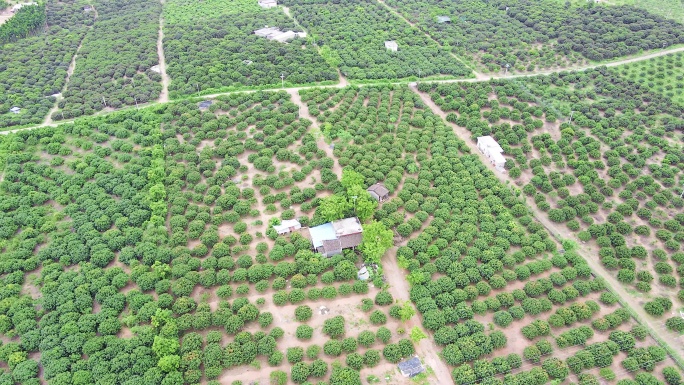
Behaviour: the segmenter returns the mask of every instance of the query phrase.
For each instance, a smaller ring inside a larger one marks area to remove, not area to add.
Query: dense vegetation
[[[44,5],[32,5],[22,7],[17,13],[6,22],[0,26],[0,44],[4,44],[27,36],[45,24],[47,15],[46,14],[46,9]],[[5,8],[0,5],[0,9]]]
[[[61,110],[53,113],[53,119],[69,118],[84,115],[90,115],[107,107],[119,108],[123,106],[129,106],[156,100],[161,90],[160,75],[149,70],[158,62],[156,46],[161,5],[140,0],[125,0],[117,2],[105,1],[94,2],[98,16],[93,29],[84,40],[77,59],[75,70],[59,104]]]
[[[257,7],[253,1],[235,1],[226,9],[218,6],[218,12],[214,12],[214,7],[195,6],[185,13],[185,1],[172,0],[165,11],[165,52],[168,64],[167,72],[171,78],[170,95],[174,97],[201,92],[228,90],[237,88],[275,86],[281,85],[283,74],[286,85],[313,83],[337,80],[337,71],[325,62],[308,40],[296,39],[288,43],[281,43],[254,35],[254,31],[267,25],[278,27],[282,30],[302,31],[292,20],[286,16],[280,8],[264,9]]]
[[[614,72],[646,87],[653,92],[665,97],[684,107],[684,53],[680,52],[659,57],[644,61],[628,64],[614,68]]]
[[[684,165],[681,148],[681,133],[684,127],[681,108],[662,97],[651,93],[645,87],[620,78],[603,68],[578,73],[567,73],[533,78],[528,81],[496,81],[476,85],[423,87],[444,110],[449,111],[448,119],[471,131],[473,138],[483,135],[493,135],[505,150],[510,177],[518,180],[522,189],[552,221],[566,224],[583,241],[593,241],[603,266],[616,272],[618,281],[634,286],[639,292],[663,294],[673,300],[684,299],[675,289],[684,270],[679,267],[684,261],[681,245],[684,240],[684,200],[680,197],[682,172]],[[658,316],[671,306],[663,306],[663,302],[656,301],[645,307],[649,313]],[[461,102],[459,96],[469,100],[467,105]],[[489,98],[493,91],[497,96],[496,101]]]
[[[33,385],[41,367],[42,378],[52,383],[68,383],[187,384],[219,378],[225,370],[242,365],[280,366],[287,357],[292,380],[298,383],[331,374],[328,360],[340,356],[353,371],[375,366],[383,358],[394,363],[414,353],[411,340],[392,336],[398,322],[386,316],[393,297],[356,279],[361,252],[351,251],[326,259],[312,252],[310,242],[299,234],[278,237],[270,225],[295,216],[306,226],[325,222],[320,195],[355,187],[359,177],[345,174],[340,182],[331,170],[332,164],[307,130],[311,122],[297,118],[297,109],[286,92],[239,94],[218,98],[207,112],[188,101],[145,110],[114,113],[101,118],[87,118],[55,128],[26,131],[1,137],[0,154],[4,180],[0,183],[2,271],[0,330],[10,341],[0,346],[0,361],[8,364],[10,371],[0,376]],[[350,325],[344,316],[320,317],[300,302],[323,299],[329,304],[353,296],[363,303],[362,319],[375,325],[369,328]],[[296,327],[299,348],[280,337],[295,329],[275,321],[274,312],[291,311],[302,324]],[[327,340],[323,346],[305,342],[322,332]],[[40,364],[27,357],[40,351]],[[333,367],[331,380],[342,375]]]
[[[594,2],[567,3],[563,6],[553,1],[542,2],[521,0],[513,1],[489,1],[471,0],[463,2],[443,2],[435,0],[389,0],[388,4],[395,8],[446,47],[462,57],[472,57],[490,71],[499,72],[508,64],[512,70],[531,71],[540,68],[555,68],[583,62],[579,54],[590,60],[604,60],[636,53],[642,50],[660,48],[684,42],[683,25],[630,6],[596,6]],[[436,16],[449,16],[453,21],[441,24],[437,22]]]
[[[93,21],[93,14],[83,12],[81,6],[72,0],[59,1],[49,0],[46,5],[47,15],[47,27],[44,32],[0,46],[0,128],[17,125],[40,123],[56,101],[51,95],[60,92],[64,85],[69,64],[87,30]],[[22,109],[20,114],[9,113],[9,109],[15,106]]]
[[[322,0],[306,0],[304,1],[286,1],[293,15],[316,40],[328,62],[335,66],[339,66],[342,73],[351,79],[361,80],[398,79],[414,76],[449,75],[458,77],[467,76],[470,72],[466,67],[417,29],[411,28],[402,20],[394,15],[377,2],[373,0],[329,2]],[[393,52],[385,48],[384,41],[397,41],[399,51]]]
[[[474,155],[470,155],[464,142],[457,138],[446,124],[424,107],[419,97],[403,87],[391,88],[364,87],[360,89],[351,88],[302,91],[302,98],[321,123],[324,135],[335,139],[335,155],[342,166],[356,170],[372,181],[383,181],[396,196],[383,204],[374,216],[403,237],[396,256],[399,264],[408,270],[410,297],[421,314],[424,328],[433,332],[434,342],[443,347],[441,357],[453,367],[453,379],[458,384],[481,382],[500,384],[504,381],[542,384],[554,379],[576,378],[581,383],[595,383],[599,379],[588,371],[595,367],[606,368],[627,382],[626,373],[640,370],[651,371],[665,360],[665,351],[646,337],[642,328],[634,323],[627,311],[616,306],[616,301],[600,279],[594,279],[586,262],[567,246],[565,252],[559,252],[555,243],[541,225],[530,217],[526,208],[512,190],[501,185],[497,178]],[[553,357],[553,351],[572,349],[566,360]],[[646,372],[637,374],[642,381],[658,381]],[[476,99],[466,100],[474,112]],[[614,357],[621,351],[628,352],[627,358]],[[449,90],[454,85],[438,85],[438,89]],[[507,344],[514,337],[516,344]]]

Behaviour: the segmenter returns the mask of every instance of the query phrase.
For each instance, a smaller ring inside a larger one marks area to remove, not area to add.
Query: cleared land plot
[[[409,77],[446,75],[454,77],[467,77],[471,72],[456,59],[417,29],[409,28],[406,23],[377,2],[369,0],[333,3],[320,0],[306,0],[304,1],[286,1],[294,18],[315,38],[323,56],[332,64],[339,67],[343,75],[352,80],[400,79]],[[398,46],[398,51],[392,51],[385,47],[385,41],[395,41]]]
[[[139,0],[125,0],[120,2],[102,1],[93,2],[98,14],[98,19],[84,41],[76,61],[75,69],[67,88],[58,104],[61,110],[53,114],[52,119],[72,118],[84,115],[91,115],[108,107],[118,108],[156,100],[161,92],[160,75],[149,69],[158,63],[156,46],[161,8],[161,4]]]
[[[218,6],[216,11],[212,8],[176,0],[171,0],[165,7],[165,33],[164,46],[168,65],[167,72],[171,79],[169,90],[172,98],[200,92],[205,93],[218,92],[244,88],[280,87],[284,76],[285,85],[296,85],[338,81],[337,71],[325,62],[308,39],[296,38],[288,43],[279,42],[255,35],[254,31],[268,26],[277,27],[282,31],[302,32],[301,28],[283,13],[281,8],[263,9],[257,6],[255,1],[240,0],[228,2],[229,7]]]

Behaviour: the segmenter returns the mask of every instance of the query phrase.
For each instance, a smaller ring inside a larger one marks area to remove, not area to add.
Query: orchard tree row
[[[46,9],[44,5],[29,5],[21,8],[6,22],[0,26],[0,44],[3,44],[23,38],[36,31],[46,23]]]
[[[443,109],[450,112],[447,119],[471,131],[474,138],[491,134],[502,146],[507,157],[506,167],[510,176],[521,181],[522,189],[552,221],[566,224],[583,241],[594,240],[599,248],[599,258],[607,269],[616,271],[618,280],[643,292],[650,292],[653,284],[671,290],[679,286],[670,260],[675,261],[678,275],[684,271],[678,266],[683,262],[681,244],[684,239],[684,202],[681,197],[681,174],[684,164],[678,136],[684,127],[681,110],[677,105],[637,84],[616,76],[604,69],[531,78],[528,82],[495,81],[488,84],[456,86],[422,86]],[[497,95],[495,101],[487,97],[492,91]]]
[[[471,71],[416,28],[411,28],[402,20],[375,1],[341,1],[333,3],[317,0],[304,1],[286,1],[293,15],[302,25],[321,48],[321,53],[332,66],[339,67],[343,75],[350,79],[361,80],[399,79],[419,76],[448,75],[454,77],[467,77]],[[385,47],[385,41],[395,41],[399,47],[396,52],[389,50]]]
[[[35,34],[1,46],[0,53],[0,129],[11,126],[41,123],[56,101],[51,95],[60,93],[65,83],[69,64],[88,28],[93,22],[93,13],[85,13],[79,3],[69,0],[62,1],[50,0],[45,4],[47,26]],[[11,107],[18,107],[22,109],[19,114],[10,113]]]
[[[662,96],[664,96],[680,106],[684,105],[684,76],[682,68],[684,68],[684,54],[680,52],[667,55],[635,63],[628,64],[614,68],[614,72],[635,82],[644,85],[651,91]]]
[[[554,68],[583,63],[588,59],[598,61],[634,54],[644,50],[662,48],[683,42],[682,25],[632,6],[597,5],[593,2],[572,4],[568,2],[563,6],[556,2],[508,1],[487,1],[473,0],[448,4],[434,0],[391,0],[387,3],[396,9],[443,45],[462,57],[471,59],[493,73],[507,70],[532,71],[538,68]],[[445,22],[437,19],[441,16],[452,19]]]
[[[337,71],[325,62],[308,40],[297,38],[287,44],[255,35],[254,31],[268,26],[300,32],[300,28],[278,8],[262,9],[252,2],[248,6],[244,2],[230,3],[230,7],[239,7],[228,11],[213,7],[193,7],[194,17],[182,16],[178,13],[185,13],[185,3],[173,0],[164,11],[166,16],[164,48],[171,82],[169,90],[172,98],[190,94],[225,91],[242,88],[256,88],[280,85],[283,80],[289,85],[337,81]],[[243,12],[235,12],[238,8]]]
[[[453,376],[456,383],[463,384],[477,382],[502,383],[500,375],[507,381],[530,381],[542,383],[575,375],[580,382],[589,383],[599,379],[583,370],[591,367],[569,370],[570,363],[550,356],[555,349],[581,349],[582,344],[605,344],[615,330],[634,323],[625,309],[617,309],[612,313],[602,311],[602,307],[614,307],[618,299],[606,289],[604,282],[593,278],[587,263],[566,244],[563,255],[542,226],[534,221],[514,191],[503,186],[480,162],[440,119],[425,109],[417,95],[402,87],[352,87],[341,90],[309,90],[302,92],[302,99],[321,124],[323,133],[335,141],[334,153],[341,165],[386,184],[396,196],[380,205],[374,217],[407,239],[397,251],[398,264],[407,270],[411,298],[421,315],[424,328],[433,332],[434,341],[443,347],[441,357],[454,368]],[[663,351],[637,327],[641,342],[637,348]],[[475,113],[478,99],[465,97],[463,110]],[[510,338],[525,337],[530,343],[507,346]],[[532,109],[516,106],[525,114],[538,113]],[[493,320],[496,329],[485,330],[485,323]],[[550,336],[553,329],[555,344],[539,337]],[[528,361],[527,371],[520,371],[524,359]],[[386,161],[381,154],[390,150],[392,155]],[[637,345],[627,345],[625,352],[635,350]],[[497,350],[505,347],[509,353],[502,355]],[[534,118],[525,120],[534,129]],[[368,153],[376,154],[373,160],[365,158]],[[657,380],[649,374],[643,374],[650,381]],[[659,356],[650,363],[664,361]],[[611,374],[621,369],[613,366]],[[553,252],[551,260],[544,257]]]
[[[160,75],[151,71],[151,67],[159,63],[156,47],[161,5],[138,0],[125,0],[114,3],[107,1],[95,2],[98,16],[93,28],[85,38],[76,61],[75,70],[59,104],[60,111],[55,112],[52,117],[56,120],[93,114],[107,107],[118,108],[156,100],[161,90]]]

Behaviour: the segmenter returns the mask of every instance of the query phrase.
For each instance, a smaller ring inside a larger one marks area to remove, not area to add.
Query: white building
[[[385,41],[385,48],[392,51],[396,52],[398,49],[398,43],[397,45],[396,41]]]
[[[279,235],[282,235],[290,233],[296,230],[301,229],[301,224],[299,221],[295,220],[283,220],[281,224],[279,225],[273,225],[273,227]]]
[[[491,163],[495,166],[498,171],[505,171],[504,167],[506,160],[502,154],[503,150],[499,144],[490,136],[483,136],[477,138],[477,147],[484,155],[488,157]]]
[[[11,112],[15,114],[19,114],[21,110],[21,108],[15,106],[10,109],[10,113]]]
[[[258,0],[258,5],[262,7],[263,8],[272,8],[277,6],[277,0]]]
[[[254,31],[254,34],[260,37],[264,37],[268,39],[284,43],[299,37],[301,38],[306,37],[306,33],[304,32],[282,31],[277,27],[269,27],[268,26]]]

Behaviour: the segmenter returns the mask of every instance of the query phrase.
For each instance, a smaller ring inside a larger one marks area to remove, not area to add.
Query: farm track
[[[659,343],[665,343],[665,341],[672,341],[667,345],[678,354],[675,360],[679,363],[684,355],[684,346],[678,342],[679,336],[665,329],[664,322],[655,320],[645,312],[643,308],[636,298],[628,293],[625,288],[610,272],[606,271],[598,260],[598,250],[596,246],[577,241],[578,245],[578,252],[586,261],[596,276],[603,278],[606,282],[609,289],[619,296],[630,309],[638,322],[646,326],[658,337]],[[415,93],[419,95],[423,103],[435,114],[441,117],[453,130],[457,137],[463,140],[469,148],[471,153],[477,155],[480,159],[505,186],[514,186],[513,182],[507,175],[496,170],[489,160],[480,152],[467,129],[446,121],[446,113],[439,108],[427,94],[418,91],[416,87],[410,87]],[[536,207],[532,198],[522,195],[528,208],[537,221],[542,224],[557,241],[564,239],[577,240],[576,236],[563,226],[550,221],[544,213]]]
[[[159,27],[159,33],[157,43],[157,52],[159,59],[159,69],[161,77],[162,90],[158,99],[158,103],[165,103],[169,102],[169,95],[168,90],[170,81],[166,71],[166,63],[164,49],[163,45],[164,35],[163,28],[164,24],[163,13],[163,9],[160,14]],[[162,7],[165,3],[165,0],[160,0]]]
[[[79,53],[82,47],[83,42],[87,36],[88,32],[86,32],[80,42],[72,58],[69,66],[67,70],[67,74],[64,85],[61,90],[58,97],[57,97],[53,107],[50,110],[44,120],[43,125],[48,126],[53,124],[52,115],[59,109],[58,104],[62,97],[62,93],[66,91],[68,87],[70,79],[74,72],[76,64],[76,60]],[[90,26],[89,30],[92,30],[95,22],[97,21],[98,17],[97,9],[91,4],[93,11],[94,15],[93,22],[93,26]]]
[[[601,66],[612,67],[625,64],[642,61],[678,52],[684,51],[684,46],[680,46],[637,56],[626,58],[608,63],[603,63],[564,69],[562,70],[541,71],[528,74],[514,75],[493,75],[487,78],[452,79],[444,80],[432,80],[426,81],[432,83],[456,83],[485,82],[494,79],[510,79],[531,77],[565,71],[579,71],[596,68]],[[258,91],[275,91],[284,90],[288,92],[298,92],[305,89],[324,88],[344,88],[349,84],[344,78],[338,84],[282,88],[278,87]],[[72,123],[75,119],[69,119],[58,122],[43,123],[43,124],[1,131],[0,134],[6,134],[26,130],[30,130],[45,127],[52,127],[66,123]],[[257,92],[257,90],[240,90],[204,95],[201,97],[209,99],[224,95],[240,93],[248,93]],[[396,85],[407,84],[411,82],[403,80],[402,82],[386,83],[371,83],[354,85],[360,87],[375,86],[379,86],[391,84]],[[170,103],[181,99],[162,102],[140,104],[140,108],[161,104]],[[104,111],[94,116],[101,116],[113,112],[136,108],[134,107],[128,107],[110,111]],[[80,117],[76,119],[81,119],[85,117]]]
[[[396,300],[409,303],[413,306],[409,296],[409,285],[402,270],[398,265],[396,257],[399,246],[394,246],[385,253],[382,263],[384,274],[388,278],[389,288],[388,290]],[[426,338],[415,344],[416,354],[421,357],[428,366],[434,371],[434,375],[437,380],[437,384],[447,384],[454,383],[449,369],[445,363],[438,355],[438,349],[432,338]],[[416,321],[418,312],[416,310],[416,316],[412,317],[406,324],[405,328],[407,333],[415,326],[420,323]]]

